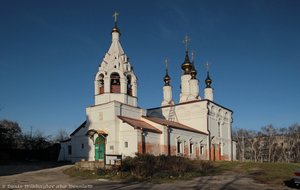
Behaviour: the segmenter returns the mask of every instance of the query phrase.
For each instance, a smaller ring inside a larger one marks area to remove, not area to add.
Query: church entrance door
[[[100,136],[96,138],[95,145],[95,160],[104,160],[105,148],[105,138],[102,136]]]

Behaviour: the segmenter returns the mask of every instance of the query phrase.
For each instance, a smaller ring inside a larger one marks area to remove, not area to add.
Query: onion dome
[[[165,59],[166,70],[166,74],[164,78],[165,86],[170,86],[170,82],[171,78],[168,74],[168,61],[169,60]]]
[[[193,50],[191,54],[192,56],[192,66],[191,75],[191,79],[196,79],[197,71],[195,67],[194,60],[194,52]]]
[[[209,73],[207,70],[207,77],[205,81],[206,84],[206,88],[211,88],[212,81],[209,75]]]
[[[171,78],[168,74],[167,72],[164,78],[165,86],[170,86],[170,82]]]
[[[112,30],[112,34],[114,32],[118,32],[120,35],[121,33],[118,27],[115,25],[115,26]]]
[[[181,67],[184,72],[185,76],[187,74],[191,74],[191,72],[193,67],[189,59],[188,51],[186,51],[185,59],[184,63],[182,63]]]
[[[193,65],[191,72],[191,77],[192,79],[196,79],[197,71]]]

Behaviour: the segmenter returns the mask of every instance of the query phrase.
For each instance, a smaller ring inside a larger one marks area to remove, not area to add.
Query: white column
[[[181,86],[180,101],[179,100],[180,104],[182,102],[186,102],[188,97],[190,94],[189,80],[191,79],[191,75],[182,75],[181,78]]]
[[[120,89],[121,87],[120,91],[121,93],[126,94],[127,94],[127,81],[126,83],[127,79],[126,79],[123,77],[124,78],[120,78]]]
[[[94,82],[95,95],[98,95],[99,93],[99,83],[96,79]]]
[[[104,93],[110,93],[110,78],[111,77],[108,76],[104,77]]]
[[[199,96],[199,89],[198,80],[196,79],[191,79],[189,82],[190,94],[188,98],[188,100],[193,100],[200,99]]]
[[[213,89],[211,88],[205,88],[204,91],[204,98],[209,100],[212,101],[213,101],[214,97],[213,99]]]
[[[138,82],[134,81],[132,83],[132,96],[137,97],[137,83]]]
[[[163,100],[161,104],[162,106],[167,105],[171,105],[169,104],[173,102],[172,99],[172,87],[170,86],[164,86],[163,89]]]

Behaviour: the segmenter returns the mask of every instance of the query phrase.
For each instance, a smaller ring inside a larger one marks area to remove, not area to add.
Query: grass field
[[[285,180],[286,181],[291,180],[294,174],[294,171],[298,168],[300,168],[300,163],[264,163],[242,162],[227,162],[223,161],[225,162],[215,162],[214,164],[216,173],[224,172],[227,171],[234,172],[246,175],[262,183],[269,184],[277,184],[275,185],[283,184]]]

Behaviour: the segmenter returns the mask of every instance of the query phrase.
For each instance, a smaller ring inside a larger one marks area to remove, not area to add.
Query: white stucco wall
[[[198,130],[206,133],[207,131],[207,101],[203,100],[205,101],[200,101],[188,103],[178,104],[174,106],[174,108],[176,116],[176,121]],[[151,109],[147,111],[147,115],[155,117],[158,117],[163,118],[168,120],[169,115],[170,111],[170,107],[162,107],[164,108]]]
[[[133,157],[138,150],[138,130],[135,129],[131,126],[126,123],[121,123],[120,126],[120,143],[119,147],[120,151],[121,152],[123,157],[129,156]],[[125,142],[129,143],[128,144],[128,147],[125,147]]]

